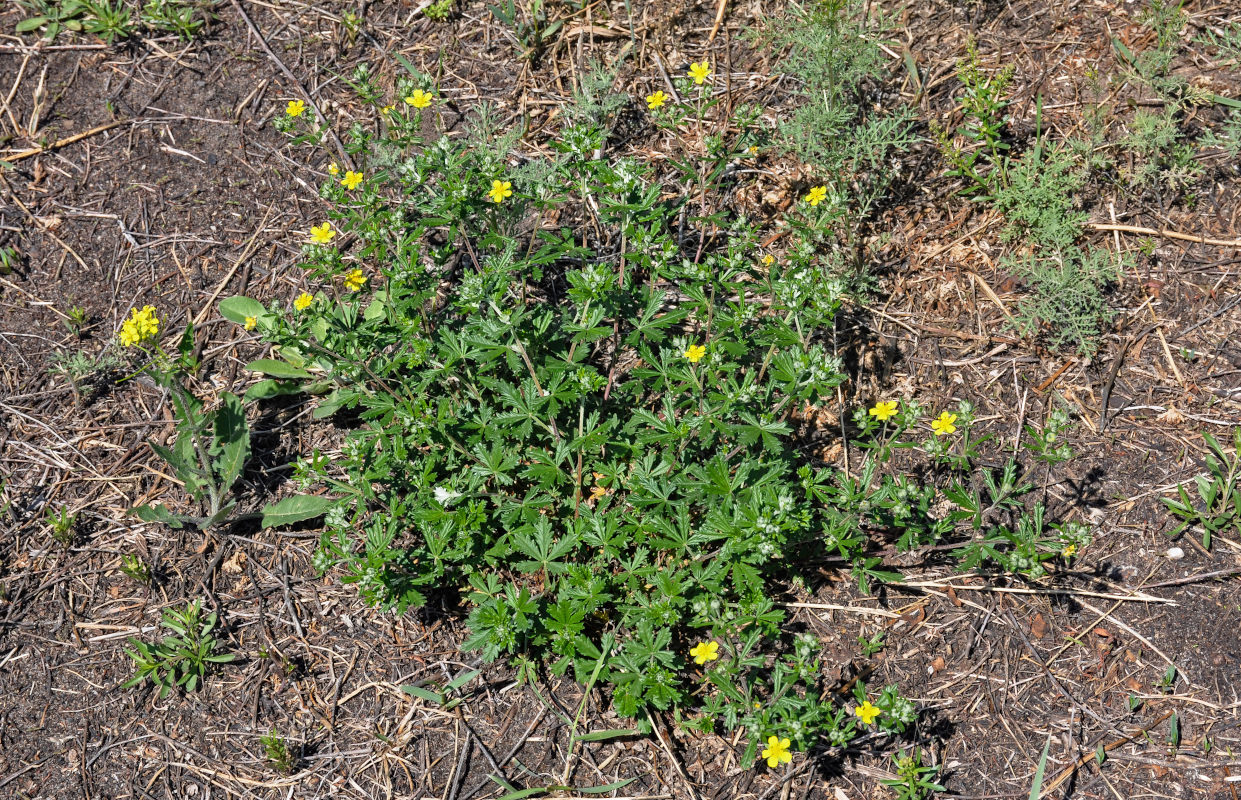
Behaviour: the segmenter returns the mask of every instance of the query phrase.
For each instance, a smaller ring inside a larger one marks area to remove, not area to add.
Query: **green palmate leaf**
[[[220,301],[219,308],[221,316],[236,324],[245,325],[247,318],[257,318],[266,314],[267,310],[261,303],[248,297],[240,296],[233,296]]]
[[[264,374],[276,378],[288,379],[307,378],[313,377],[310,373],[303,369],[291,365],[285,362],[271,359],[258,359],[247,364],[246,369]]]
[[[264,528],[293,524],[322,516],[337,503],[336,499],[313,495],[297,495],[267,506],[263,509],[261,524]]]

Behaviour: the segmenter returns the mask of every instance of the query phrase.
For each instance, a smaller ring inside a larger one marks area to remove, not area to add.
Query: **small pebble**
[[[1175,560],[1179,560],[1183,558],[1185,554],[1183,549],[1179,547],[1172,547],[1167,550],[1166,554],[1169,559]]]

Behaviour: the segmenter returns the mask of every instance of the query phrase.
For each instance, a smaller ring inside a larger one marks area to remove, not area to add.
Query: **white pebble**
[[[1169,559],[1175,560],[1179,560],[1183,558],[1185,554],[1184,550],[1179,547],[1172,547],[1167,550],[1166,554]]]

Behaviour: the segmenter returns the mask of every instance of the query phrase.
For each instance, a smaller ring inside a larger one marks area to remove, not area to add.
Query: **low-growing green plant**
[[[881,651],[885,646],[885,633],[882,629],[876,631],[872,636],[868,637],[863,633],[858,636],[858,644],[863,656],[869,657]]]
[[[147,680],[159,687],[161,699],[176,687],[192,692],[204,679],[211,665],[230,662],[235,656],[230,653],[216,654],[218,642],[212,635],[217,623],[217,614],[213,612],[202,617],[200,601],[193,601],[182,610],[171,608],[163,609],[162,626],[173,633],[159,642],[151,645],[131,636],[128,640],[133,649],[126,648],[125,652],[134,662],[137,671],[121,688],[129,688]]]
[[[501,30],[512,40],[517,49],[519,56],[524,59],[537,60],[546,46],[563,24],[563,20],[549,21],[543,0],[528,0],[527,7],[520,7],[512,0],[503,0],[500,4],[488,6],[488,10],[504,26]]]
[[[830,397],[843,379],[840,361],[823,338],[840,303],[841,283],[826,270],[813,243],[824,235],[811,198],[797,210],[793,252],[764,264],[753,225],[718,205],[730,162],[748,155],[751,114],[711,131],[710,65],[702,60],[678,83],[682,102],[647,101],[656,123],[687,135],[670,199],[645,163],[606,155],[610,100],[605,80],[584,84],[545,157],[508,161],[517,137],[497,129],[493,113],[482,107],[464,136],[425,141],[419,114],[392,110],[377,135],[356,125],[345,141],[359,168],[337,172],[321,191],[337,208],[302,251],[307,273],[321,291],[250,312],[282,361],[255,367],[278,379],[294,376],[322,398],[314,415],[356,419],[334,464],[299,464],[303,481],[315,475],[339,495],[315,560],[322,570],[336,569],[370,601],[400,611],[426,602],[430,592],[464,591],[471,610],[466,645],[488,661],[508,657],[527,678],[546,670],[608,685],[615,709],[645,728],[650,710],[675,708],[685,723],[704,729],[744,727],[751,733],[745,760],[753,761],[764,742],[844,745],[866,724],[898,732],[913,721],[913,707],[891,688],[870,697],[860,719],[825,687],[813,637],[785,637],[769,582],[791,569],[787,554],[830,550],[849,558],[860,581],[892,579],[866,551],[861,500],[882,491],[875,516],[917,515],[893,482],[876,488],[801,462],[788,418],[802,404]],[[301,142],[316,125],[297,115],[281,124]],[[338,226],[365,244],[355,253],[334,246]],[[552,217],[582,219],[581,230],[539,224]]]
[[[1038,248],[1064,249],[1073,245],[1079,238],[1088,215],[1079,209],[1074,195],[1084,184],[1087,176],[1080,162],[1068,148],[1055,145],[1044,147],[1040,141],[1022,157],[1010,163],[1007,170],[1007,181],[995,189],[994,204],[1009,222],[1001,237],[1006,241],[1023,239]]]
[[[17,24],[16,33],[24,33],[42,30],[45,39],[52,40],[63,31],[84,32],[98,36],[109,44],[131,37],[142,30],[174,33],[188,42],[200,33],[211,18],[211,2],[194,2],[190,0],[148,0],[139,8],[137,0],[17,0],[31,15]]]
[[[141,22],[148,29],[173,33],[185,41],[190,41],[203,30],[210,20],[211,14],[209,7],[201,3],[182,0],[147,0],[141,11]]]
[[[881,44],[894,28],[860,0],[825,0],[791,8],[786,16],[754,34],[759,43],[783,50],[784,72],[797,78],[798,102],[791,114],[776,127],[778,149],[812,166],[827,190],[816,209],[816,228],[833,235],[850,251],[857,246],[861,226],[898,174],[895,158],[914,143],[912,111],[906,104],[888,101],[878,105],[866,96],[866,87],[886,73],[888,61]]]
[[[403,692],[435,704],[444,710],[450,710],[461,704],[464,695],[459,690],[476,677],[481,674],[481,670],[468,670],[447,682],[441,691],[436,691],[425,688],[425,685],[407,685],[400,687]]]
[[[124,362],[117,350],[111,346],[103,348],[98,354],[92,356],[84,350],[53,354],[50,372],[67,380],[79,395],[87,385],[96,385],[101,382],[119,374]]]
[[[1139,17],[1139,22],[1155,34],[1154,45],[1135,54],[1117,38],[1113,37],[1113,46],[1123,63],[1135,78],[1175,105],[1189,86],[1184,78],[1172,73],[1172,64],[1179,48],[1181,34],[1189,17],[1183,9],[1183,0],[1151,0]]]
[[[1203,147],[1220,149],[1230,158],[1235,159],[1241,155],[1241,109],[1233,108],[1224,122],[1217,128],[1211,128],[1204,132],[1198,143]]]
[[[891,757],[899,777],[895,779],[884,779],[881,783],[896,790],[898,800],[925,800],[935,792],[945,791],[945,787],[933,782],[941,767],[922,764],[922,751],[915,746],[907,753],[903,749]]]
[[[226,298],[219,311],[269,341],[274,356],[249,365],[266,377],[245,395],[253,399],[302,390],[318,398],[313,417],[335,420],[344,431],[339,456],[299,458],[293,478],[327,514],[314,565],[354,586],[368,602],[393,611],[462,598],[469,611],[465,650],[512,663],[524,682],[562,674],[604,690],[615,710],[649,732],[654,711],[669,711],[680,724],[705,731],[743,730],[748,738],[743,763],[787,764],[792,748],[844,747],[866,729],[899,734],[915,722],[917,709],[892,686],[843,694],[826,681],[818,638],[785,630],[781,592],[815,579],[803,566],[827,556],[844,560],[863,591],[901,576],[883,568],[877,538],[906,552],[940,542],[967,518],[935,515],[937,489],[887,468],[896,448],[920,448],[937,471],[965,480],[989,443],[966,401],[931,418],[918,403],[883,399],[854,417],[861,462],[838,470],[808,461],[798,429],[808,407],[832,401],[847,376],[831,335],[846,285],[841,252],[865,214],[868,161],[822,144],[819,154],[854,176],[821,175],[785,217],[783,252],[771,252],[759,227],[729,204],[740,164],[762,137],[756,108],[727,109],[708,59],[645,98],[650,120],[676,145],[665,167],[610,152],[610,132],[620,106],[606,71],[586,70],[550,138],[520,148],[520,131],[502,129],[491,107],[480,106],[453,135],[436,135],[438,88],[409,64],[394,99],[364,69],[349,81],[380,113],[342,135],[352,167],[330,164],[320,194],[331,209],[309,229],[300,257],[311,290],[264,305],[246,298]],[[1015,498],[1026,490],[1014,467],[976,499],[979,539],[960,546],[971,565],[1036,578],[1086,530],[1044,523],[1044,509],[1024,510]],[[842,47],[868,53],[854,5],[839,0],[818,7]],[[318,144],[324,125],[295,100],[276,124],[297,146]],[[453,684],[442,690],[408,686],[410,694],[447,706],[461,699]],[[839,98],[858,103],[859,77]]]
[[[426,6],[423,13],[429,19],[436,22],[444,22],[449,18],[452,8],[453,0],[435,0]]]
[[[944,491],[945,496],[957,506],[957,510],[951,513],[950,517],[955,522],[969,521],[971,528],[975,531],[982,530],[986,525],[990,515],[996,512],[1011,512],[1022,508],[1021,497],[1033,489],[1031,484],[1020,481],[1018,475],[1019,465],[1015,459],[1009,459],[1001,470],[985,469],[981,471],[983,486],[967,487],[956,481]]]
[[[1177,486],[1177,499],[1161,498],[1168,510],[1183,521],[1168,535],[1175,536],[1192,527],[1201,530],[1203,546],[1209,550],[1214,535],[1229,529],[1241,532],[1241,427],[1233,431],[1233,452],[1228,454],[1210,432],[1204,432],[1203,437],[1208,449],[1206,458],[1207,474],[1195,475],[1194,482],[1198,497],[1193,499],[1183,483]]]
[[[82,24],[84,32],[94,34],[110,44],[119,39],[127,38],[133,35],[137,28],[133,20],[131,11],[125,5],[124,0],[80,0],[84,11]]]
[[[250,456],[250,434],[244,404],[285,392],[278,380],[267,380],[252,387],[242,399],[230,392],[220,393],[217,407],[210,409],[189,387],[190,378],[198,367],[193,326],[189,324],[179,338],[175,354],[170,354],[158,342],[160,321],[153,306],[135,309],[123,326],[118,339],[122,347],[138,347],[150,360],[138,371],[148,373],[170,396],[176,425],[175,441],[169,446],[151,442],[149,447],[170,466],[192,502],[201,506],[203,514],[176,513],[163,504],[143,504],[130,511],[146,522],[161,522],[177,529],[189,524],[203,530],[229,522],[261,517],[263,526],[287,524],[321,515],[329,504],[326,500],[307,496],[289,498],[267,506],[260,512],[237,513],[238,501],[232,491]],[[241,299],[222,304],[223,315],[253,329],[258,323],[256,316],[269,317],[259,304]],[[286,377],[309,376],[284,364],[259,360],[250,366],[258,370],[271,363],[271,371]]]
[[[63,506],[55,513],[49,508],[46,512],[46,516],[52,538],[57,542],[66,547],[72,544],[77,535],[76,528],[78,515],[70,513],[67,507]]]
[[[1221,59],[1232,59],[1234,67],[1241,63],[1241,21],[1233,20],[1226,27],[1214,28],[1207,28],[1197,40],[1200,43],[1216,48]]]
[[[1020,511],[1015,526],[1000,524],[986,526],[980,535],[954,552],[960,571],[993,569],[1037,579],[1047,574],[1045,563],[1057,558],[1070,559],[1091,541],[1089,530],[1084,524],[1072,522],[1049,526],[1044,523],[1045,507],[1038,503],[1031,512]]]
[[[18,23],[15,30],[19,34],[42,30],[45,40],[53,40],[63,31],[81,31],[83,27],[81,17],[86,10],[85,3],[80,0],[18,0],[19,4],[31,15]]]
[[[1003,138],[1009,119],[1005,111],[1009,104],[1008,89],[1014,74],[1014,67],[1010,65],[995,71],[984,68],[978,53],[976,40],[970,38],[966,45],[966,56],[958,63],[957,76],[964,90],[961,99],[963,121],[953,134],[942,128],[935,131],[940,148],[950,165],[946,175],[964,178],[968,183],[961,193],[980,199],[990,198],[1005,182],[1005,156],[1010,146]]]
[[[1047,422],[1044,426],[1026,425],[1024,429],[1028,439],[1022,442],[1023,446],[1038,460],[1050,466],[1070,460],[1074,457],[1074,452],[1068,443],[1065,434],[1071,427],[1070,415],[1063,408],[1055,408],[1049,413]]]
[[[164,522],[177,529],[189,523],[205,530],[228,519],[235,512],[237,502],[231,491],[250,455],[250,434],[241,397],[228,392],[222,393],[217,407],[211,411],[185,384],[186,374],[194,370],[193,357],[194,334],[191,325],[180,339],[177,358],[170,358],[158,347],[147,370],[169,393],[177,423],[176,438],[171,447],[151,442],[151,449],[168,464],[192,501],[206,507],[202,515],[174,513],[162,504],[138,506],[132,510],[140,519],[151,522]]]
[[[1129,135],[1121,141],[1121,147],[1133,155],[1133,167],[1125,172],[1125,176],[1130,184],[1139,188],[1157,185],[1183,189],[1202,173],[1202,167],[1196,159],[1197,146],[1181,132],[1175,108],[1166,108],[1158,114],[1140,110],[1131,119]]]
[[[266,760],[280,774],[287,775],[292,773],[296,765],[296,758],[285,737],[281,735],[278,729],[273,729],[259,739],[263,747]]]
[[[21,255],[17,248],[10,246],[0,246],[0,275],[10,275],[17,267],[21,261]]]
[[[1031,292],[1021,300],[1014,316],[1019,330],[1026,335],[1043,335],[1054,348],[1073,346],[1080,352],[1091,355],[1096,349],[1101,326],[1114,316],[1104,297],[1104,288],[1115,279],[1117,267],[1108,251],[1073,247],[1041,254],[1030,253],[1013,255],[1003,258],[1002,267],[1025,282]]]
[[[80,338],[85,327],[89,320],[87,312],[80,306],[75,305],[70,307],[62,321],[66,328],[74,335]]]
[[[120,567],[121,572],[136,582],[145,585],[151,582],[152,574],[149,565],[139,556],[135,554],[127,554],[122,557],[122,563]]]

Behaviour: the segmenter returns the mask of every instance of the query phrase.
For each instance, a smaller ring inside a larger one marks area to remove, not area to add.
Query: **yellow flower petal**
[[[931,428],[936,436],[948,435],[954,433],[957,429],[954,424],[958,418],[957,415],[944,411],[937,419],[932,421]]]
[[[328,244],[336,236],[336,232],[332,229],[330,224],[326,222],[318,226],[311,227],[311,239],[313,243],[324,245]]]
[[[869,410],[869,414],[875,417],[879,422],[884,422],[893,417],[898,413],[898,401],[881,401]]]
[[[705,60],[701,62],[691,63],[689,70],[689,75],[694,81],[695,85],[702,85],[708,77],[712,74],[709,63]]]
[[[507,181],[493,180],[492,187],[487,194],[488,199],[494,203],[499,204],[512,195],[511,183]]]
[[[421,89],[416,89],[411,95],[404,98],[406,104],[418,109],[428,108],[432,103],[433,99],[433,95]]]

